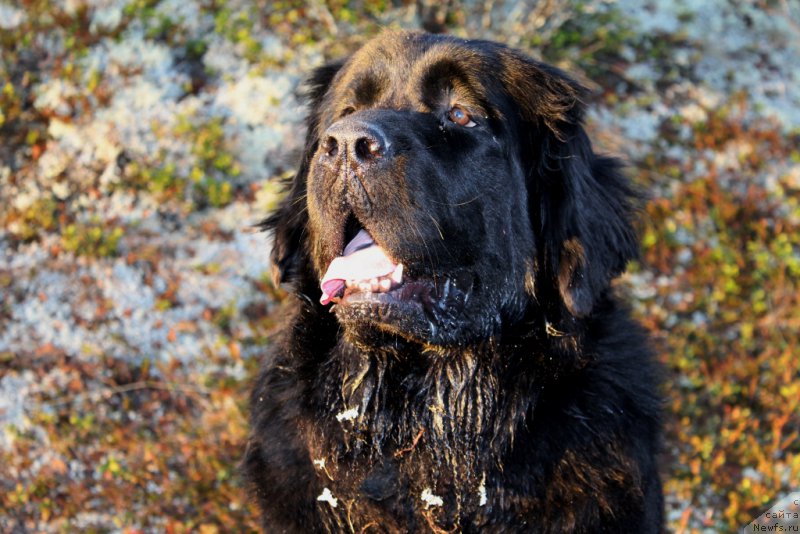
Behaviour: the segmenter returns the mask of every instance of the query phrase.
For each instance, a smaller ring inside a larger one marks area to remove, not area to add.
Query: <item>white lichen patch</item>
[[[336,508],[338,505],[338,499],[334,497],[330,489],[326,487],[323,491],[317,498],[317,500],[323,502],[327,502],[332,508]]]
[[[35,390],[35,375],[30,371],[25,371],[20,374],[8,374],[0,379],[0,450],[10,450],[14,443],[17,432],[21,432],[29,429],[31,425],[26,413],[25,404],[29,396]]]
[[[478,490],[479,498],[479,506],[485,506],[488,502],[485,482],[486,480],[485,473],[484,473]]]
[[[24,11],[10,5],[0,4],[0,29],[7,30],[12,30],[24,23],[27,18]]]
[[[357,408],[351,408],[341,412],[336,415],[337,422],[351,421],[357,418],[359,414]]]
[[[430,488],[425,488],[421,494],[421,500],[425,503],[426,509],[435,506],[440,507],[444,505],[443,499],[439,496],[433,494]]]

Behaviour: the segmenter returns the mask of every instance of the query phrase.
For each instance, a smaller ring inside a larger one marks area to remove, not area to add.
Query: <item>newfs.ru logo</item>
[[[800,534],[800,492],[794,492],[776,503],[768,510],[743,527],[743,534],[765,533],[769,532],[776,533],[796,533]]]

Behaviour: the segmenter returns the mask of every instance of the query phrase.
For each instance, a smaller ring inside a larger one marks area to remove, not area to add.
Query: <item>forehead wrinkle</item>
[[[365,60],[355,55],[338,74],[333,83],[333,87],[337,89],[341,96],[345,93],[353,96],[361,84],[368,78],[372,78],[380,86],[386,86],[387,79],[386,72],[388,70],[383,61],[378,58],[372,58]]]
[[[363,105],[369,105],[379,100],[382,96],[390,87],[390,81],[385,71],[377,69],[370,69],[355,77],[348,88],[349,98],[353,103]]]
[[[380,92],[371,103],[386,106],[396,107],[398,103],[398,96],[403,94],[404,82],[407,78],[414,57],[419,53],[417,43],[406,39],[406,33],[396,33],[388,32],[379,38],[371,41],[353,55],[334,81],[334,87],[338,88],[337,93],[337,99],[348,98],[356,101],[357,90],[366,78],[370,77],[377,82]],[[414,33],[407,36],[413,37]]]
[[[420,87],[428,73],[438,65],[451,63],[456,66],[460,76],[454,78],[454,88],[464,86],[464,80],[470,93],[485,94],[485,88],[481,79],[481,73],[487,70],[485,58],[481,53],[458,43],[439,43],[426,51],[412,66],[411,75],[408,81],[410,90]],[[461,75],[466,80],[459,79]]]

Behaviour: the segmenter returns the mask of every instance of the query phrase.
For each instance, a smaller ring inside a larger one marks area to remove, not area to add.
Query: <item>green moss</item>
[[[123,14],[128,17],[147,19],[153,18],[155,15],[155,9],[161,0],[131,0],[123,9]]]
[[[559,27],[555,29],[549,39],[544,40],[538,35],[533,35],[527,39],[530,44],[540,50],[544,58],[555,63],[566,61],[574,62],[591,77],[600,77],[607,74],[607,66],[612,58],[618,57],[623,46],[630,45],[635,39],[636,35],[631,26],[632,24],[622,11],[612,6],[605,6],[601,10],[584,2],[578,2],[573,8],[575,13]]]
[[[203,195],[210,205],[214,207],[222,207],[230,203],[232,199],[232,187],[230,182],[224,182],[211,179],[207,179],[202,183],[201,190]]]
[[[226,149],[223,119],[218,117],[196,123],[189,117],[180,117],[175,132],[189,141],[192,147],[191,152],[195,159],[195,165],[189,172],[189,179],[193,185],[192,194],[192,200],[197,208],[202,208],[207,206],[222,207],[228,204],[233,200],[234,192],[233,180],[240,176],[241,172],[238,164],[232,153]]]
[[[59,203],[52,197],[44,197],[36,200],[32,205],[25,209],[20,213],[12,213],[7,222],[17,220],[15,237],[20,240],[26,242],[34,241],[40,238],[43,233],[50,232],[56,229],[58,225],[58,221]]]
[[[163,166],[153,169],[144,169],[142,172],[142,178],[146,181],[148,190],[153,193],[160,196],[170,196],[180,189],[183,181],[176,175],[175,163],[170,162]]]
[[[125,231],[120,227],[108,228],[98,220],[87,224],[70,224],[64,230],[61,237],[61,244],[64,249],[77,255],[101,258],[113,256],[117,254],[119,242]]]
[[[187,41],[185,47],[185,53],[187,58],[197,60],[203,57],[208,49],[208,45],[204,40],[200,39],[194,39]]]
[[[190,151],[195,160],[195,165],[187,170],[178,169],[174,163],[170,162],[151,168],[132,161],[126,168],[120,187],[131,187],[137,190],[146,190],[162,201],[190,201],[193,209],[202,209],[210,206],[217,208],[225,206],[233,200],[235,189],[233,181],[242,174],[234,156],[226,147],[223,118],[217,117],[202,121],[196,121],[190,116],[180,116],[172,133],[178,136],[190,144]],[[159,158],[164,161],[166,156]]]

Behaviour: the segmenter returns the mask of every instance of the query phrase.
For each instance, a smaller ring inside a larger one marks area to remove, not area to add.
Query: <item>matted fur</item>
[[[265,361],[251,398],[252,431],[245,462],[246,473],[263,514],[264,532],[658,532],[662,527],[662,497],[656,462],[660,426],[657,370],[643,332],[613,296],[609,284],[638,252],[632,221],[636,198],[614,159],[595,154],[581,125],[583,88],[560,71],[496,43],[396,31],[379,36],[347,60],[318,69],[310,78],[308,132],[302,160],[282,205],[262,225],[274,233],[273,263],[280,280],[290,288],[286,323]],[[413,293],[385,303],[344,301],[333,308],[319,304],[321,275],[347,242],[347,227],[356,220],[396,262],[402,262]],[[386,139],[381,150],[360,164],[332,149],[331,128],[377,128]],[[459,126],[448,117],[455,104],[469,111],[474,127]]]

